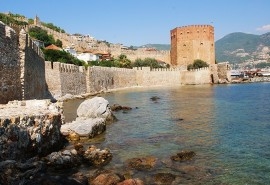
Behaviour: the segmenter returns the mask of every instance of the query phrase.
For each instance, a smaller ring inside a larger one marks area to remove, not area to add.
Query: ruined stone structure
[[[170,31],[171,37],[171,64],[174,66],[186,66],[193,63],[195,59],[200,59],[210,64],[215,64],[215,58],[214,27],[210,25],[192,25],[190,26],[178,27]]]
[[[40,50],[31,40],[26,33],[22,30],[18,36],[15,31],[9,27],[0,22],[0,103],[6,103],[11,100],[43,99],[44,98],[46,89],[45,73],[44,58],[43,54]]]

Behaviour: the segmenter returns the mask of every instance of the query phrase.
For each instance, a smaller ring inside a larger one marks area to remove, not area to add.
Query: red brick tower
[[[178,27],[170,31],[171,35],[171,66],[186,66],[193,63],[195,59],[200,59],[210,64],[215,64],[215,54],[214,31],[214,27],[210,25],[193,25],[189,26]]]

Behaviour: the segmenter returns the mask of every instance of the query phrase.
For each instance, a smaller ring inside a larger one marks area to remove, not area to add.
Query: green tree
[[[43,49],[43,52],[45,56],[45,60],[48,61],[56,62],[67,63],[81,66],[84,65],[85,62],[76,58],[69,53],[64,51],[54,50],[47,49],[49,50]]]
[[[60,27],[56,26],[52,23],[43,23],[42,21],[42,25],[53,30],[58,32],[65,33],[65,30],[61,29]]]
[[[34,27],[29,29],[29,33],[30,37],[31,37],[44,42],[45,47],[52,44],[55,44],[55,41],[52,35],[48,35],[47,33],[48,32],[44,30],[39,27]]]
[[[149,66],[151,68],[160,68],[161,67],[157,61],[156,59],[152,58],[145,58],[145,61],[144,59],[146,66]]]
[[[118,57],[115,62],[116,67],[125,68],[132,68],[131,63],[131,62],[127,57],[126,55],[122,54],[119,56]]]
[[[34,20],[32,19],[28,19],[28,24],[34,24]]]
[[[163,66],[162,66],[158,63],[156,59],[152,58],[146,58],[143,60],[139,58],[135,60],[132,65],[134,67],[143,67],[158,68],[163,68]]]
[[[187,67],[188,70],[195,69],[203,68],[204,67],[208,67],[209,65],[207,63],[200,59],[195,59],[197,60],[194,60],[193,64],[189,64]]]
[[[144,60],[143,60],[140,58],[136,59],[132,64],[133,67],[142,67],[146,66]]]
[[[28,25],[28,22],[20,21],[16,20],[17,17],[24,17],[18,14],[14,15],[16,14],[11,14],[11,13],[7,15],[3,13],[0,13],[0,21],[1,21],[6,24],[8,25],[9,24],[24,25]]]
[[[55,45],[61,48],[62,48],[62,41],[58,39],[57,39],[55,43]]]

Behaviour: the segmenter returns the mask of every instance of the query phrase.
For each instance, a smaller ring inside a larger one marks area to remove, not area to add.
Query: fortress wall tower
[[[171,64],[174,66],[186,66],[193,63],[195,59],[200,59],[210,64],[215,64],[215,54],[214,31],[214,27],[210,25],[192,25],[188,26],[178,27],[170,31],[171,37]]]

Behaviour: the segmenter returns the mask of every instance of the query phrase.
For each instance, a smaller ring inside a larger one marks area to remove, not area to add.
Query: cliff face
[[[51,152],[56,150],[61,147],[62,139],[60,131],[61,123],[62,125],[61,115],[56,105],[51,103],[47,100],[30,100],[17,102],[19,101],[10,102],[9,104],[0,106],[1,111],[0,114],[0,161],[7,160],[23,160],[38,155],[45,155]]]

